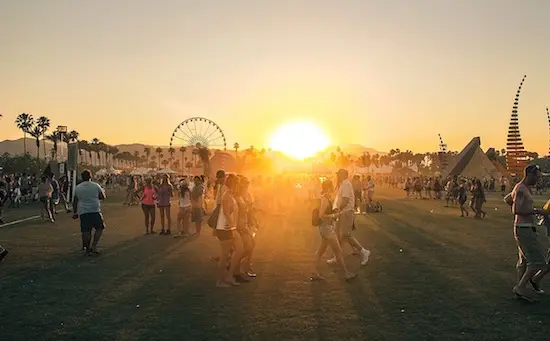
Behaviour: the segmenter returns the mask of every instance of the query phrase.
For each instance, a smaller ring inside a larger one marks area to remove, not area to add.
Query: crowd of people
[[[178,238],[195,238],[201,235],[204,224],[210,227],[220,246],[220,255],[211,258],[217,262],[216,287],[237,286],[257,276],[252,267],[252,258],[256,244],[255,236],[259,231],[259,212],[282,213],[298,202],[315,202],[311,223],[317,228],[321,241],[313,262],[311,280],[322,280],[320,264],[327,249],[331,248],[332,256],[327,262],[339,264],[347,281],[353,280],[358,274],[350,272],[345,263],[342,250],[345,244],[349,244],[354,254],[361,255],[361,265],[367,265],[371,253],[354,236],[356,214],[364,213],[374,204],[375,180],[372,176],[354,175],[351,179],[347,170],[340,169],[335,178],[309,175],[305,176],[264,178],[258,176],[253,179],[219,170],[213,180],[202,176],[172,176],[165,174],[153,176],[128,176],[122,175],[102,177],[95,183],[89,170],[82,172],[81,181],[75,188],[72,209],[74,219],[79,219],[82,237],[82,249],[85,255],[100,255],[98,247],[105,225],[100,203],[106,196],[104,186],[113,191],[126,187],[126,205],[140,204],[146,236],[156,234],[157,210],[160,217],[160,235]],[[533,209],[532,188],[537,192],[543,191],[540,167],[530,166],[525,169],[525,176],[504,199],[510,206],[515,216],[514,233],[518,248],[518,282],[513,291],[517,297],[530,301],[536,301],[530,290],[541,294],[540,281],[549,271],[545,256],[541,253],[536,236],[536,227],[542,223],[550,229],[549,209]],[[476,218],[484,218],[483,204],[486,200],[485,191],[495,191],[495,181],[454,177],[443,180],[439,178],[422,178],[389,180],[377,179],[392,188],[401,181],[409,197],[444,199],[447,206],[459,206],[462,216],[468,216],[467,201]],[[25,173],[21,176],[1,176],[0,181],[0,211],[7,203],[14,208],[23,203],[39,201],[43,218],[55,222],[56,207],[62,201],[67,212],[71,212],[67,196],[68,184],[65,177],[56,180],[54,175],[45,173],[38,179]],[[172,209],[174,203],[177,207],[175,231],[172,231]],[[0,245],[0,261],[9,253]],[[500,191],[506,193],[507,183],[501,180]],[[212,205],[209,213],[209,201]]]

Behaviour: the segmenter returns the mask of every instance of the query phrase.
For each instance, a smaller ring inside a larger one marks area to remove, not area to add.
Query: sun
[[[307,122],[297,122],[293,123],[289,123],[282,126],[271,136],[270,147],[274,150],[280,151],[296,159],[302,159],[313,156],[316,153],[327,148],[330,142],[323,130],[313,123]]]

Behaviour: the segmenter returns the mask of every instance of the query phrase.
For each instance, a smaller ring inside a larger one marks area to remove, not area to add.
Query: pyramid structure
[[[501,175],[501,173],[489,159],[481,148],[481,142],[480,137],[474,137],[450,164],[444,173],[444,177],[451,176],[459,176],[471,178],[493,178],[498,179]]]

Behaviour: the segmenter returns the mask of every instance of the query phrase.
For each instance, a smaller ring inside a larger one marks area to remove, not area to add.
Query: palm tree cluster
[[[45,141],[49,141],[52,145],[51,152],[51,159],[57,159],[58,147],[59,142],[68,143],[78,142],[80,164],[97,166],[135,166],[140,159],[138,155],[132,154],[128,152],[119,152],[118,148],[108,145],[97,138],[94,138],[89,142],[85,140],[79,140],[79,133],[74,130],[65,133],[61,133],[56,130],[48,133],[51,123],[49,118],[42,116],[36,119],[31,114],[25,113],[21,113],[17,117],[15,122],[18,128],[23,132],[24,141],[24,154],[27,155],[27,134],[34,138],[37,149],[36,159],[40,159],[40,148],[41,142],[43,147],[43,158],[47,158],[46,144]]]
[[[40,146],[42,142],[44,154],[43,155],[45,159],[47,154],[45,141],[47,140],[51,142],[53,146],[51,152],[52,158],[57,158],[57,150],[58,142],[62,142],[69,143],[78,140],[79,133],[74,130],[63,134],[57,131],[54,131],[49,134],[47,134],[50,127],[51,127],[51,123],[49,117],[41,116],[36,119],[30,114],[26,113],[22,113],[17,116],[15,123],[19,129],[23,132],[24,138],[24,154],[27,155],[27,134],[34,138],[37,149],[37,159],[40,159]]]

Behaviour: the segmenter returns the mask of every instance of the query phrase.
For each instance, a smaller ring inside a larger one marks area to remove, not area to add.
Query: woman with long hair
[[[325,180],[322,185],[322,196],[319,211],[319,218],[320,222],[318,227],[321,238],[321,243],[315,255],[315,270],[310,280],[325,280],[320,274],[320,266],[322,257],[329,245],[331,247],[337,261],[343,269],[345,274],[345,279],[348,281],[357,277],[357,274],[350,273],[347,268],[344,259],[342,250],[335,231],[334,222],[339,214],[337,213],[333,213],[333,204],[331,198],[334,197],[334,187],[331,180]]]
[[[171,213],[170,215],[171,200],[173,188],[168,175],[164,174],[162,178],[157,190],[157,205],[159,209],[160,214],[161,226],[161,230],[160,235],[171,235]],[[167,225],[167,229],[165,228]]]
[[[250,218],[251,204],[247,197],[248,193],[249,182],[247,178],[241,177],[236,192],[236,199],[238,207],[237,224],[237,230],[243,245],[243,251],[240,263],[244,271],[235,275],[236,280],[240,282],[246,282],[248,281],[243,274],[247,274],[250,278],[255,276],[250,267],[250,259],[254,246],[254,241],[252,227],[253,229],[253,222]]]
[[[145,235],[155,234],[154,228],[155,222],[155,211],[156,189],[152,183],[152,178],[146,178],[145,183],[141,191],[141,205],[144,215],[146,231]]]
[[[238,182],[236,175],[228,175],[225,181],[225,185],[219,189],[221,197],[220,211],[215,230],[215,234],[220,243],[221,252],[217,268],[217,287],[228,287],[232,285],[237,286],[240,284],[233,276],[238,270],[242,256],[242,246],[240,242],[237,242],[238,234],[236,231],[238,215],[238,205],[235,198]],[[226,268],[229,261],[229,269]]]
[[[175,238],[183,237],[187,237],[189,232],[189,226],[191,223],[191,214],[192,208],[190,194],[189,184],[187,180],[183,180],[180,184],[179,193],[179,208],[177,220],[178,233],[175,236]]]

